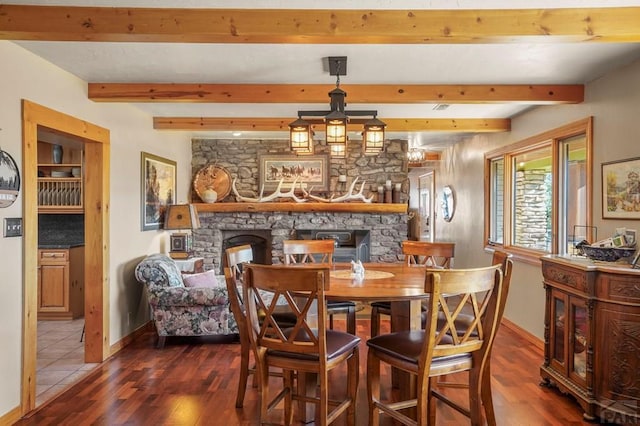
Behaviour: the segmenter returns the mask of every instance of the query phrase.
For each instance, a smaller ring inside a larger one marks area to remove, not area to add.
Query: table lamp
[[[165,214],[165,221],[164,228],[167,230],[189,230],[198,229],[200,226],[199,218],[195,206],[188,204],[175,204],[168,205]],[[177,232],[170,235],[170,257],[174,259],[186,259],[190,257],[192,249],[192,237],[191,233],[181,232]]]

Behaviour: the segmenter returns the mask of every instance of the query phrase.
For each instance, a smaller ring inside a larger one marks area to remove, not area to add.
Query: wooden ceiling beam
[[[373,44],[500,43],[545,41],[566,42],[600,41],[611,42],[640,42],[640,7],[480,10],[357,10],[297,9],[235,9],[84,7],[17,5],[0,5],[0,39],[16,40],[66,41],[210,43],[285,43],[308,44]]]
[[[289,131],[288,124],[293,121],[295,117],[281,118],[261,118],[239,117],[228,118],[214,117],[153,117],[154,129],[161,130],[204,131]],[[387,125],[387,132],[399,131],[418,132],[423,131],[446,132],[500,132],[509,131],[511,127],[511,119],[434,119],[416,118],[384,118],[383,120]],[[357,131],[362,130],[362,125],[348,125],[348,131]],[[319,125],[314,127],[319,131],[323,128]]]
[[[328,92],[334,87],[329,84],[200,84],[154,83],[88,83],[88,99],[99,102],[136,102],[140,103],[157,102],[224,103],[329,103]],[[349,104],[372,103],[404,104],[423,103],[516,103],[538,105],[573,103],[581,103],[584,99],[584,85],[392,85],[368,84],[366,85],[340,85],[348,94],[347,100]]]

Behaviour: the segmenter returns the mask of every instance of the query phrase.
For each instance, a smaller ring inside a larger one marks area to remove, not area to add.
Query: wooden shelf
[[[337,212],[390,214],[397,213],[407,213],[408,209],[407,204],[361,203],[320,203],[314,202],[310,203],[280,202],[256,203],[225,203],[193,203],[199,213],[218,212]]]

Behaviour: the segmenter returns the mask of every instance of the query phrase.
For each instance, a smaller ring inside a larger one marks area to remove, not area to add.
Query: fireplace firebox
[[[297,239],[311,239],[315,240],[322,239],[329,239],[334,241],[335,248],[333,262],[348,262],[355,261],[370,262],[370,232],[367,230],[296,230]]]

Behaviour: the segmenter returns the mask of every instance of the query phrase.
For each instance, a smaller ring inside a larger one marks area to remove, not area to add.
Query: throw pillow
[[[214,270],[209,270],[202,273],[191,274],[187,274],[183,275],[183,280],[185,287],[212,288],[219,287],[218,281]]]

